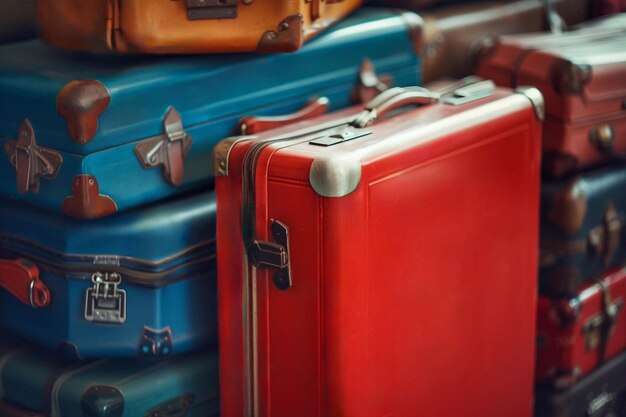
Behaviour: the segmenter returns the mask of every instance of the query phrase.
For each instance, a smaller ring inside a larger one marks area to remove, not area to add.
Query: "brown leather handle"
[[[49,306],[51,301],[51,297],[50,292],[46,285],[39,279],[39,271],[38,267],[29,261],[24,259],[18,259],[16,260],[0,260],[0,286],[6,290],[23,303],[34,308],[43,308]]]
[[[250,134],[254,134],[304,120],[310,119],[323,114],[329,109],[329,100],[324,97],[309,101],[302,109],[294,113],[285,115],[261,117],[248,117],[240,119],[240,128],[243,135]]]

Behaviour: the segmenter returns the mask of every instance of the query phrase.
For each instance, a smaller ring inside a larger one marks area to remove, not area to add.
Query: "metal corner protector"
[[[545,117],[545,104],[544,100],[543,95],[537,88],[528,86],[521,86],[515,89],[516,93],[522,94],[528,98],[531,102],[533,106],[536,116],[539,121],[544,121]]]
[[[362,172],[362,165],[360,159],[353,154],[344,152],[338,152],[321,155],[314,159],[311,165],[309,175],[309,180],[312,187],[319,195],[326,197],[342,197],[354,192],[360,183]]]

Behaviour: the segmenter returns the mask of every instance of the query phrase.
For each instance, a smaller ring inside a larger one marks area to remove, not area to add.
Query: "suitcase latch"
[[[216,19],[233,19],[237,17],[237,0],[187,0],[188,15],[188,19],[193,20]]]
[[[605,266],[609,266],[620,246],[621,237],[623,229],[623,222],[611,201],[609,203],[603,217],[602,225],[591,230],[588,235],[589,246],[597,256],[601,256]]]
[[[162,166],[165,180],[171,185],[178,186],[183,182],[184,176],[184,160],[192,144],[192,137],[185,131],[180,113],[172,107],[168,111],[164,119],[163,124],[164,133],[156,137],[146,139],[137,144],[134,151],[142,166],[146,169]]]
[[[11,164],[15,167],[17,175],[16,179],[18,192],[23,193],[29,192],[37,193],[40,186],[40,178],[54,179],[63,161],[62,155],[58,152],[51,149],[41,147],[36,143],[34,130],[29,120],[25,119],[19,128],[18,139],[14,141],[7,141],[4,146],[5,151]]]
[[[84,317],[87,321],[112,324],[123,324],[126,320],[126,291],[119,289],[122,279],[120,274],[116,273],[103,273],[97,272],[92,275],[93,288],[88,288],[86,292],[86,297]]]
[[[263,268],[276,269],[273,280],[277,288],[283,291],[289,289],[292,285],[292,281],[290,267],[288,227],[282,223],[276,220],[272,220],[271,229],[275,242],[254,240],[251,244],[248,251],[252,262],[258,268]]]
[[[608,340],[614,330],[618,316],[624,305],[624,300],[619,300],[612,303],[610,290],[604,282],[598,279],[598,285],[602,292],[602,301],[603,311],[599,314],[594,316],[585,323],[582,329],[585,339],[585,348],[587,352],[595,349],[600,349],[601,362],[604,361]]]

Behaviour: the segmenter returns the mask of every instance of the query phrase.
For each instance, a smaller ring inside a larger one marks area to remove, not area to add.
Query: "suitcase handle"
[[[495,89],[495,84],[490,80],[484,80],[475,76],[471,76],[447,85],[442,88],[432,91],[422,87],[396,87],[385,91],[366,104],[364,110],[358,114],[352,123],[354,127],[363,128],[381,119],[388,113],[408,105],[427,105],[440,102],[456,105],[466,103],[492,94]]]
[[[0,260],[0,286],[6,290],[23,303],[34,308],[40,308],[49,307],[51,300],[50,292],[47,287],[39,278],[39,270],[36,265],[25,259],[18,259],[16,260]]]
[[[613,147],[616,135],[615,130],[611,124],[603,124],[591,130],[589,136],[589,141],[597,147],[599,151],[615,159],[626,161],[626,153],[616,151]]]
[[[239,123],[241,131],[241,135],[254,134],[280,127],[293,123],[306,120],[326,113],[329,107],[329,101],[326,97],[322,97],[309,101],[303,108],[296,112],[290,114],[275,116],[268,116],[250,117],[242,118]]]
[[[553,5],[552,0],[541,0],[544,8],[551,33],[555,34],[562,33],[567,30],[567,25],[563,19],[556,10]]]

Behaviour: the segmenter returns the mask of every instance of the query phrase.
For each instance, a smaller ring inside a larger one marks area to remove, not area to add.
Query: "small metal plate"
[[[191,20],[218,19],[232,19],[237,18],[237,0],[187,0],[188,12],[188,18]]]
[[[372,131],[363,131],[359,132],[351,131],[345,131],[321,137],[311,140],[309,143],[313,145],[322,146],[331,146],[366,136],[372,134]]]

